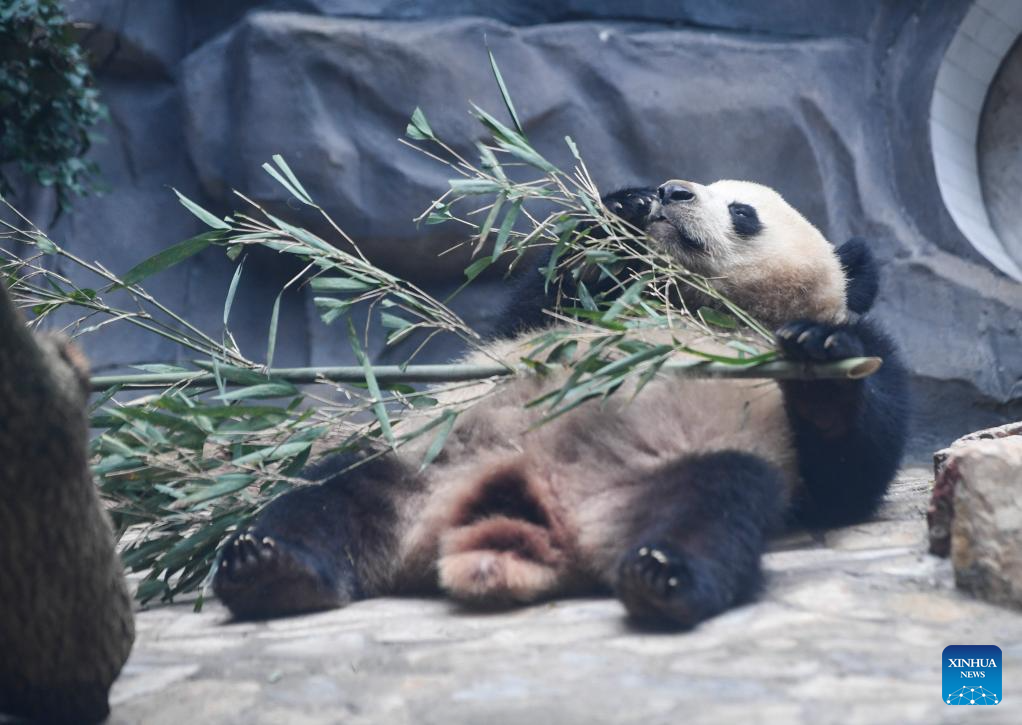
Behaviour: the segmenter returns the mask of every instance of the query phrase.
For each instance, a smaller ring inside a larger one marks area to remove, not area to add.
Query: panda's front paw
[[[345,602],[335,583],[322,570],[313,556],[302,548],[260,533],[249,527],[235,535],[223,548],[213,583],[214,592],[237,619],[258,619],[339,606]]]
[[[654,207],[654,203],[657,199],[657,189],[645,188],[630,188],[621,190],[605,196],[602,200],[607,209],[617,216],[640,228],[644,228],[650,213]]]
[[[786,359],[805,362],[827,362],[862,356],[864,352],[864,345],[858,333],[850,325],[838,325],[806,320],[800,320],[787,323],[776,332],[777,343]]]
[[[643,625],[691,627],[699,621],[699,607],[691,600],[695,592],[694,575],[686,560],[668,545],[659,543],[640,546],[624,555],[619,567],[616,594],[625,606],[633,620]]]

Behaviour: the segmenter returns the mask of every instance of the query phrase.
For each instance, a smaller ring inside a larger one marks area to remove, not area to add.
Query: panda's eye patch
[[[759,219],[755,208],[749,205],[736,202],[729,204],[729,211],[731,216],[733,228],[738,235],[742,237],[752,237],[759,233],[762,229],[762,225]]]

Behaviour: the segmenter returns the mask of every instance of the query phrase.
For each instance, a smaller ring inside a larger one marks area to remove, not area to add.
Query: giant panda
[[[474,607],[506,606],[582,592],[613,591],[635,623],[686,628],[753,597],[760,585],[760,561],[770,535],[793,518],[818,527],[862,520],[876,509],[899,465],[906,438],[907,375],[894,344],[867,315],[877,291],[877,266],[865,242],[856,238],[837,249],[773,189],[750,182],[726,180],[707,185],[674,180],[655,188],[626,189],[603,198],[608,209],[645,231],[652,243],[691,270],[714,279],[726,295],[773,329],[783,355],[794,361],[828,361],[863,355],[883,357],[883,367],[867,379],[800,381],[692,380],[664,372],[634,396],[624,391],[602,402],[592,401],[534,429],[541,412],[524,404],[563,382],[563,377],[522,376],[500,386],[487,400],[460,415],[439,458],[420,473],[423,449],[416,446],[377,456],[344,474],[354,459],[329,460],[306,475],[325,482],[283,494],[222,548],[213,590],[237,618],[261,618],[341,606],[358,599],[395,593],[440,592]],[[516,361],[526,341],[546,318],[543,281],[534,274],[518,282],[517,297],[485,355]]]

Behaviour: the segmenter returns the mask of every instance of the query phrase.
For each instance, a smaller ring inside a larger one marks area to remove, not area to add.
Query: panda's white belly
[[[542,406],[527,408],[526,403],[563,383],[566,373],[545,377],[523,377],[506,382],[479,404],[461,414],[446,443],[443,456],[426,471],[422,498],[408,504],[404,558],[419,571],[442,554],[444,533],[464,526],[473,516],[470,509],[480,490],[499,479],[516,478],[549,514],[552,536],[558,541],[570,541],[575,557],[594,571],[605,571],[618,552],[614,527],[628,528],[631,513],[657,495],[645,485],[650,472],[683,456],[727,450],[741,451],[761,457],[783,471],[789,498],[798,483],[797,460],[780,389],[776,382],[760,380],[696,380],[665,373],[634,395],[622,389],[605,401],[591,401],[537,427],[546,410]],[[422,452],[411,450],[413,459]]]

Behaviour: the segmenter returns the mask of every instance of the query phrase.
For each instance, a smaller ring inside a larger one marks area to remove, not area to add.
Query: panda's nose
[[[666,204],[674,202],[684,202],[689,201],[695,198],[695,194],[688,185],[683,182],[675,181],[669,181],[658,187],[658,194],[662,204]]]

